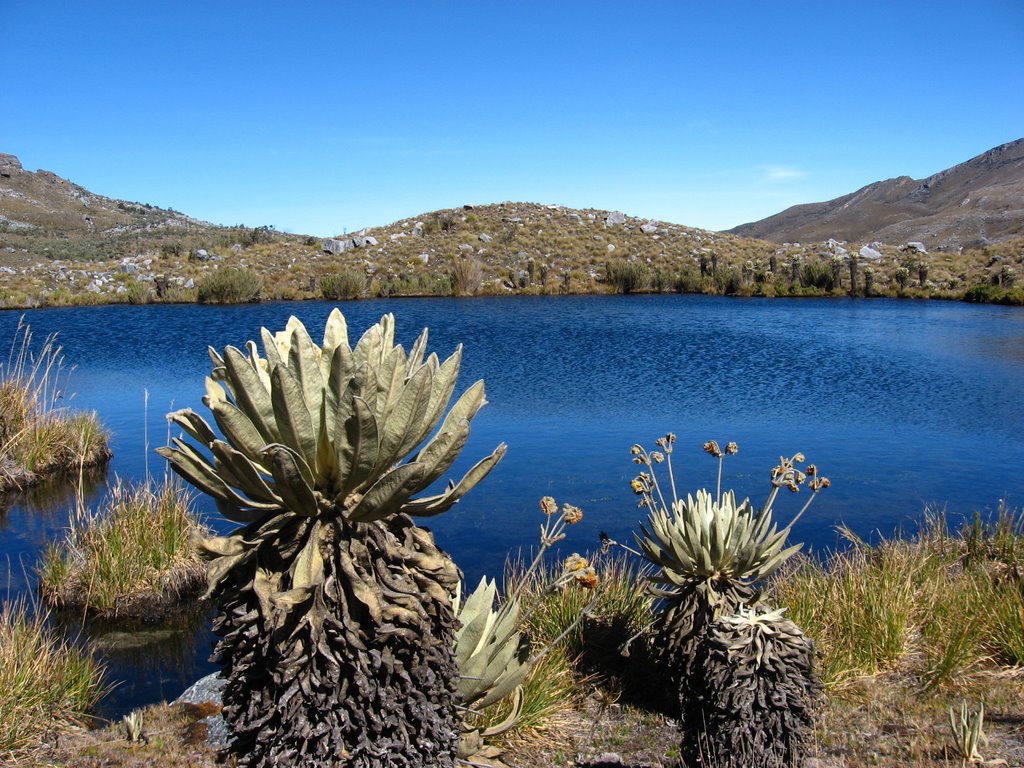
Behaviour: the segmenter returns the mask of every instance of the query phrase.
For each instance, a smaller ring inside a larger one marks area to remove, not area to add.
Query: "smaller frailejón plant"
[[[961,765],[965,768],[969,766],[1004,766],[1008,764],[1003,759],[986,760],[980,752],[981,747],[987,743],[988,739],[983,730],[985,711],[984,702],[980,703],[978,711],[973,713],[969,712],[967,703],[963,701],[959,714],[951,707],[949,711],[949,722],[953,737],[954,748]]]
[[[571,504],[564,504],[559,512],[557,503],[549,496],[539,502],[546,519],[540,530],[540,547],[532,562],[519,576],[516,588],[499,602],[496,582],[483,577],[475,590],[463,602],[460,591],[455,598],[455,610],[461,625],[456,634],[455,652],[460,676],[456,697],[463,717],[458,753],[459,764],[484,768],[504,768],[500,759],[504,751],[487,740],[505,734],[520,724],[526,704],[523,685],[540,660],[575,628],[596,602],[596,594],[562,633],[543,648],[534,648],[523,629],[531,614],[520,609],[524,589],[538,571],[544,573],[544,555],[551,547],[564,539],[566,526],[578,524],[583,518],[583,510]],[[544,591],[556,592],[574,583],[588,589],[596,588],[598,580],[594,567],[577,553],[565,559],[561,575],[545,583]],[[508,713],[498,722],[487,722],[484,710],[510,697]]]
[[[631,483],[651,517],[636,538],[643,556],[657,568],[651,579],[651,591],[664,602],[653,624],[652,651],[678,693],[683,754],[693,759],[709,746],[727,743],[728,735],[739,735],[735,727],[721,720],[721,704],[729,694],[717,686],[736,677],[736,670],[715,669],[716,658],[721,664],[783,665],[793,678],[807,677],[806,684],[793,684],[810,693],[818,689],[809,666],[803,670],[804,655],[780,651],[781,655],[757,656],[755,639],[737,639],[744,647],[740,658],[729,654],[709,657],[709,641],[736,633],[762,600],[758,584],[773,574],[801,545],[785,546],[793,525],[828,482],[812,464],[803,471],[796,467],[805,460],[801,454],[781,459],[771,474],[772,491],[759,512],[747,500],[737,503],[734,492],[720,490],[724,457],[739,452],[736,443],[728,443],[724,450],[713,440],[705,444],[704,450],[719,460],[716,494],[702,489],[684,499],[678,496],[671,458],[676,437],[671,434],[657,440],[658,451],[648,451],[639,445],[632,446],[633,461],[645,468]],[[748,741],[732,744],[730,753],[752,765],[783,765],[792,757],[788,745],[799,743],[803,734],[787,734],[780,742],[772,733],[759,730],[755,721]],[[789,524],[780,529],[773,521],[773,505],[782,487],[796,493],[806,483],[813,492],[805,505]],[[791,716],[779,715],[780,728],[803,728],[805,721],[798,713]],[[754,670],[744,685],[771,686],[773,681]],[[755,621],[756,637],[763,639],[771,622],[767,619]],[[760,716],[756,706],[753,710],[731,712],[734,720]],[[667,468],[668,484],[664,489],[654,468],[662,464]],[[803,699],[792,706],[803,711],[807,702]],[[716,754],[713,759],[729,761],[728,755]]]
[[[521,633],[520,602],[515,598],[506,600],[496,609],[497,588],[495,582],[483,577],[477,588],[463,601],[458,596],[454,605],[461,625],[456,635],[456,657],[459,668],[458,702],[464,710],[458,753],[459,761],[472,765],[500,765],[493,762],[502,755],[502,750],[486,744],[485,739],[505,733],[516,725],[522,713],[522,685],[532,668],[529,639]],[[513,697],[511,711],[502,722],[476,727],[469,725],[473,712],[479,712],[509,695]]]
[[[209,591],[219,604],[213,630],[221,637],[214,654],[226,678],[223,713],[232,735],[230,750],[242,766],[453,766],[459,730],[455,700],[458,672],[453,653],[456,623],[451,600],[460,576],[457,567],[409,517],[435,515],[448,509],[491,470],[506,452],[503,444],[437,495],[415,498],[450,468],[469,436],[471,420],[485,402],[483,382],[473,384],[444,416],[460,369],[461,347],[443,363],[433,354],[426,356],[426,330],[408,352],[394,344],[395,318],[387,314],[350,349],[345,318],[335,309],[328,319],[322,345],[315,344],[295,317],[276,336],[263,329],[263,358],[252,341],[245,350],[210,351],[213,367],[204,398],[223,437],[190,409],[169,417],[209,453],[180,438],[161,451],[176,472],[214,498],[223,516],[241,525],[232,535],[201,540],[199,549],[208,562]]]

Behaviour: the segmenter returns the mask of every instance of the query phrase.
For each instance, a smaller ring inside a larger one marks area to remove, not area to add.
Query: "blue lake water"
[[[1013,507],[1024,506],[1024,310],[1003,307],[885,300],[771,300],[675,296],[448,299],[350,302],[342,305],[353,339],[387,311],[396,314],[399,340],[408,348],[423,327],[430,327],[430,349],[445,358],[459,342],[465,345],[459,390],[482,377],[491,403],[475,419],[471,439],[451,474],[454,478],[503,440],[510,446],[505,461],[452,511],[427,523],[473,582],[483,573],[498,574],[508,551],[535,546],[541,517],[536,501],[545,494],[583,507],[586,519],[570,531],[564,551],[596,549],[600,530],[627,542],[641,517],[628,484],[636,472],[628,449],[672,431],[678,435],[674,464],[680,487],[689,490],[714,484],[716,463],[700,451],[705,440],[738,441],[741,452],[726,463],[726,484],[757,502],[767,494],[768,472],[780,455],[803,451],[833,482],[795,528],[794,538],[820,550],[836,543],[839,522],[866,536],[914,525],[928,505],[957,517],[994,510],[1003,498]],[[203,377],[210,371],[206,349],[258,339],[261,325],[277,331],[295,313],[318,339],[332,303],[263,303],[241,307],[157,306],[37,310],[25,313],[37,340],[57,331],[70,371],[65,383],[70,407],[96,409],[112,435],[111,475],[134,478],[163,473],[163,462],[151,450],[167,440],[166,411],[187,406],[202,412]],[[195,677],[208,671],[209,640],[201,629],[137,631],[139,647],[129,651],[96,628],[88,636],[109,658],[118,685],[105,710],[114,715],[134,704],[173,697]],[[71,496],[51,493],[0,513],[1,594],[9,597],[33,589],[32,569],[46,543],[66,525]],[[0,339],[12,339],[19,314],[0,312]],[[803,496],[776,504],[784,520],[798,508]]]

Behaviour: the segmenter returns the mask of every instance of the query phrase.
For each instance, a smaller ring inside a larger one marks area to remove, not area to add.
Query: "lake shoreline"
[[[883,300],[956,302],[1024,307],[1024,292],[994,289],[972,297],[970,291],[933,293],[922,290],[913,290],[895,293],[876,293],[869,296],[845,293],[812,291],[780,294],[751,292],[725,293],[712,292],[642,291],[619,292],[612,290],[549,293],[516,291],[508,291],[467,295],[448,295],[425,293],[414,293],[379,296],[366,296],[326,299],[321,295],[311,294],[299,296],[262,298],[251,301],[214,301],[206,302],[193,298],[174,298],[166,299],[151,297],[144,301],[133,301],[115,296],[107,296],[83,292],[64,296],[56,303],[45,302],[14,305],[0,304],[0,313],[13,313],[46,309],[80,308],[95,306],[226,306],[283,302],[299,304],[330,301],[343,305],[355,302],[386,300],[437,299],[470,300],[474,299],[559,298],[642,296],[699,296],[735,299],[786,299],[836,301],[846,299],[865,301]]]

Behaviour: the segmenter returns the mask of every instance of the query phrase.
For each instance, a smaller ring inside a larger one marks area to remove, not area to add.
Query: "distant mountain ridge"
[[[777,242],[820,242],[832,238],[842,241],[877,241],[890,244],[921,241],[931,250],[950,250],[999,242],[1024,234],[1024,138],[994,148],[969,160],[921,180],[903,176],[870,184],[853,193],[825,202],[797,205],[767,218],[730,229],[727,233]]]

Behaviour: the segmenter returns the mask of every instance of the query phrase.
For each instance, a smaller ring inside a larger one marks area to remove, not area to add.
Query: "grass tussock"
[[[322,297],[329,300],[345,300],[361,298],[366,290],[366,278],[365,273],[355,268],[346,270],[333,270],[323,275],[320,279],[320,285]]]
[[[56,636],[49,628],[44,614],[30,612],[23,601],[11,601],[0,606],[0,703],[0,765],[11,765],[30,760],[39,753],[44,734],[60,726],[83,721],[104,691],[103,669],[94,659]]]
[[[31,328],[20,321],[5,362],[0,362],[0,492],[24,490],[53,475],[71,476],[82,467],[102,463],[110,457],[106,435],[94,413],[73,413],[60,405],[64,398],[62,376],[63,354],[54,336],[47,337],[38,353],[33,351]]]
[[[567,657],[572,660],[591,659],[591,666],[601,666],[595,658],[618,653],[620,644],[641,631],[653,618],[654,600],[647,591],[644,574],[638,572],[626,553],[583,558],[594,567],[598,584],[591,590],[579,588],[575,583],[553,590],[548,586],[556,580],[562,566],[557,570],[537,571],[525,577],[526,565],[521,559],[512,561],[506,569],[505,586],[507,594],[522,590],[524,604],[530,606],[525,619],[526,628],[534,642],[543,646],[560,638]],[[577,618],[585,612],[583,621],[575,623]]]
[[[177,481],[169,480],[159,486],[148,483],[132,485],[118,481],[102,509],[92,511],[79,504],[64,540],[50,545],[40,568],[40,589],[45,601],[54,608],[81,610],[85,613],[108,617],[149,616],[198,593],[205,584],[205,569],[189,542],[198,525],[191,508],[192,496]]]
[[[230,304],[251,303],[260,301],[264,286],[264,277],[252,269],[242,267],[226,267],[207,273],[196,281],[197,299],[200,303],[221,304]]]
[[[891,671],[910,674],[924,691],[962,687],[974,672],[1024,665],[1024,514],[1002,507],[995,519],[987,521],[979,517],[955,533],[948,530],[944,516],[928,515],[920,531],[912,539],[887,539],[872,547],[846,532],[853,546],[821,562],[805,558],[775,578],[771,587],[775,602],[789,607],[789,616],[815,640],[821,655],[821,673],[825,684],[836,690],[858,679]]]

